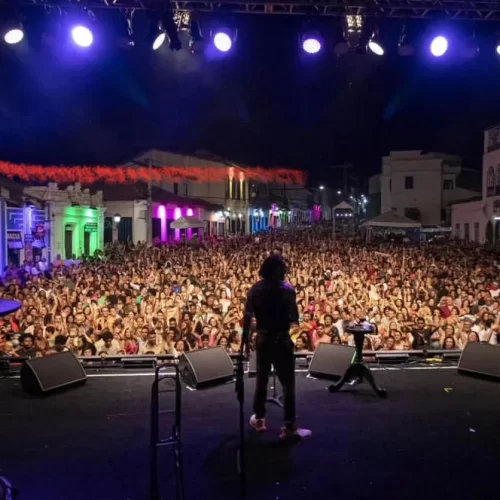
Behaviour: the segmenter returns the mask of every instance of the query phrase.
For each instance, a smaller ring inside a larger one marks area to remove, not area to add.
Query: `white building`
[[[208,154],[182,155],[165,151],[151,150],[140,155],[128,165],[161,167],[166,166],[201,169],[208,168],[220,170],[220,174],[213,179],[177,183],[166,179],[158,183],[159,187],[175,195],[202,200],[211,204],[220,206],[224,209],[211,214],[209,231],[211,235],[247,234],[266,229],[268,227],[281,227],[289,224],[311,222],[311,211],[308,207],[310,194],[304,187],[288,185],[284,188],[282,184],[277,187],[276,194],[271,185],[263,180],[256,180],[251,174],[252,168],[213,158]],[[285,196],[280,195],[285,190]]]
[[[151,215],[148,210],[148,186],[145,182],[122,185],[118,188],[111,185],[102,185],[105,212],[104,223],[104,244],[114,241],[126,242],[130,241],[135,244],[151,240],[151,242],[170,242],[179,240],[185,235],[188,239],[199,234],[197,229],[187,231],[171,228],[171,223],[182,217],[194,217],[205,225],[203,229],[203,234],[217,234],[218,229],[222,234],[223,228],[211,227],[214,215],[223,210],[222,205],[215,205],[206,201],[186,196],[182,197],[155,186],[151,186]],[[149,237],[150,227],[152,232]]]
[[[500,243],[500,125],[485,131],[484,136],[484,144],[482,182],[482,195],[481,199],[465,203],[456,204],[452,206],[452,233],[454,237],[482,243],[496,244]]]
[[[479,184],[479,177],[473,170],[462,168],[460,157],[438,153],[425,153],[421,151],[394,151],[382,159],[382,172],[379,177],[370,179],[370,196],[377,195],[373,191],[380,185],[380,214],[392,211],[398,214],[420,222],[424,225],[433,226],[449,226],[451,219],[451,204],[472,199],[480,194],[474,188],[475,180]]]
[[[177,196],[196,198],[224,207],[224,211],[213,213],[211,220],[210,234],[222,234],[220,224],[224,224],[224,234],[237,234],[249,232],[250,197],[249,188],[249,180],[246,175],[245,169],[233,164],[220,161],[216,161],[198,156],[187,156],[159,150],[150,150],[137,157],[132,164],[147,166],[170,166],[190,168],[196,168],[205,167],[221,169],[228,175],[223,174],[213,181],[207,180],[203,182],[189,182],[177,183],[166,180],[159,183],[161,188]]]
[[[46,186],[32,186],[24,188],[24,193],[29,196],[34,196],[45,202],[49,234],[51,254],[49,258],[54,259],[58,254],[64,259],[70,259],[74,256],[91,255],[97,250],[103,250],[103,216],[104,212],[102,191],[92,192],[87,188],[82,190],[80,183],[68,186],[64,189],[60,189],[57,183],[50,183]]]

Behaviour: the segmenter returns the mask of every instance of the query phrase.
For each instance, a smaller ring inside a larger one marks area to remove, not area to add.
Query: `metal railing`
[[[159,473],[159,449],[164,447],[173,451],[176,500],[184,500],[184,484],[181,427],[182,417],[182,391],[180,379],[180,373],[178,365],[169,363],[155,367],[155,378],[152,385],[151,396],[151,431],[150,454],[150,495],[149,500],[160,500]],[[162,420],[161,415],[173,416],[173,420],[170,434],[166,437],[161,436]],[[163,409],[161,403],[161,394],[174,394],[174,408]],[[166,381],[173,382],[174,387],[166,388]]]
[[[140,368],[151,369],[155,369],[160,363],[175,366],[178,362],[178,357],[170,354],[164,355],[118,355],[77,357],[86,369],[135,369]],[[382,351],[363,351],[365,362],[370,363],[379,363],[385,360],[389,360],[398,361],[403,364],[410,361],[441,357],[448,360],[458,360],[462,354],[462,350],[431,350],[405,350]],[[0,373],[7,375],[14,372],[26,361],[31,358],[26,357],[0,357]],[[296,359],[300,359],[305,360],[307,365],[315,352],[300,352],[295,354]],[[228,354],[235,362],[239,354]]]

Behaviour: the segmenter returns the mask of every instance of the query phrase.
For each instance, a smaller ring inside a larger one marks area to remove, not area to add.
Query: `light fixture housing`
[[[24,38],[24,31],[21,23],[12,23],[5,27],[3,34],[3,38],[5,42],[10,45],[14,45],[20,43]]]
[[[316,31],[310,31],[308,30],[303,33],[300,38],[300,46],[304,52],[310,55],[315,55],[319,53],[322,49],[323,45],[323,41],[321,35]]]
[[[442,35],[438,35],[433,38],[429,46],[431,54],[435,57],[441,57],[445,55],[449,48],[449,43],[446,37]]]
[[[367,44],[367,48],[374,54],[378,56],[382,56],[385,54],[385,50],[383,45],[378,34],[378,30],[376,29],[373,33],[372,37],[369,40]]]

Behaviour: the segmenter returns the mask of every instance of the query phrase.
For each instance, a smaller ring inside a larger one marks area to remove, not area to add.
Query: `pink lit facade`
[[[158,203],[153,203],[153,240],[164,242],[174,241],[178,241],[184,238],[184,233],[190,240],[196,233],[200,239],[203,237],[204,229],[188,229],[186,230],[174,229],[170,227],[171,223],[182,217],[194,217],[204,222],[205,217],[204,210],[200,208],[180,207]]]

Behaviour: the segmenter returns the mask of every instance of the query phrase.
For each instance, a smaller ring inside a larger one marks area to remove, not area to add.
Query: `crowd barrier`
[[[125,370],[142,369],[155,369],[159,364],[178,363],[178,358],[174,355],[169,354],[165,355],[130,355],[77,357],[86,369],[120,368]],[[418,361],[427,362],[458,361],[462,353],[462,350],[411,350],[407,351],[363,351],[365,363],[374,364],[383,364],[387,363],[402,364]],[[31,358],[21,357],[0,357],[0,372],[11,372],[19,369],[22,364]],[[296,363],[301,368],[307,368],[314,354],[313,352],[295,353]],[[229,354],[234,363],[240,354]]]

